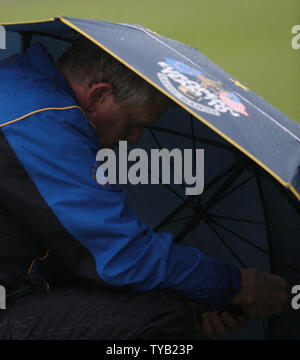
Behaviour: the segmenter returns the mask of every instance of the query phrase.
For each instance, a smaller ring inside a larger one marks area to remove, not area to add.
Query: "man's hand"
[[[194,315],[194,320],[196,329],[203,337],[210,338],[214,336],[219,337],[224,337],[227,331],[235,332],[239,327],[248,325],[249,320],[247,316],[243,314],[236,316],[226,311],[212,311],[206,312],[202,314],[197,313],[197,303],[189,303],[192,307]]]
[[[287,299],[286,288],[286,282],[282,277],[263,272],[256,269],[241,269],[241,292],[235,296],[231,303],[240,306],[243,310],[244,313],[253,319],[264,319],[268,318],[273,314],[280,311]]]
[[[204,314],[201,327],[199,332],[202,336],[210,338],[214,336],[221,337],[225,337],[227,330],[234,332],[240,327],[248,325],[248,319],[246,315],[241,315],[236,318],[228,312],[224,312],[214,311],[212,312],[208,312]]]

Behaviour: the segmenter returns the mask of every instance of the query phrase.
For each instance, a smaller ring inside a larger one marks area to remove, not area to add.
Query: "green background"
[[[121,22],[137,23],[147,27],[161,34],[188,44],[199,49],[203,53],[226,71],[272,104],[292,119],[300,124],[300,50],[294,50],[290,44],[294,35],[290,32],[293,26],[300,23],[300,0],[168,0],[86,0],[82,1],[72,0],[0,0],[0,23],[19,21],[45,19],[60,15],[75,17],[82,17]]]

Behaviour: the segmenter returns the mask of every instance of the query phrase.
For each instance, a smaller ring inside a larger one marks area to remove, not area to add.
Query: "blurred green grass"
[[[188,44],[199,49],[203,53],[230,74],[246,85],[296,122],[300,123],[300,50],[293,50],[291,44],[292,36],[291,31],[293,26],[300,23],[300,0],[187,0],[183,1],[173,0],[115,0],[111,1],[95,0],[76,1],[64,0],[0,0],[0,23],[19,21],[45,19],[61,15],[141,24],[161,34]]]

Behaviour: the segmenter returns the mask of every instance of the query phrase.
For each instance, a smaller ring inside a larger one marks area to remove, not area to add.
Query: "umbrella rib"
[[[188,219],[189,218],[192,216],[190,215],[186,216],[185,216],[175,219],[171,220],[173,221],[168,222],[168,225],[173,224],[173,223]]]
[[[239,160],[232,165],[226,169],[209,181],[208,185],[206,185],[205,190],[207,190],[212,186],[229,174],[237,167]],[[161,227],[166,225],[170,222],[167,222],[186,205],[185,202],[184,203],[180,205],[168,215],[155,227],[155,231],[156,231]],[[192,200],[190,197],[187,201],[188,202]]]
[[[218,232],[210,223],[208,220],[204,220],[205,222],[210,228],[217,236],[236,259],[244,268],[247,268],[246,264],[241,260],[239,256],[235,253],[227,243]]]
[[[189,201],[184,198],[173,189],[172,189],[170,185],[166,184],[161,184],[163,185],[174,194],[181,200],[183,201],[184,205],[186,205],[190,207],[190,208],[194,210],[194,208],[190,203],[189,205]],[[162,180],[160,176],[158,176],[160,182],[162,183]],[[161,149],[161,146],[158,141],[158,145]],[[151,175],[151,171],[148,169],[149,174]],[[153,135],[153,137],[155,141],[155,137]],[[150,132],[152,135],[151,129]],[[172,167],[173,169],[173,165],[171,165]]]
[[[270,174],[267,174],[268,178],[271,179],[272,183],[277,189],[286,199],[289,203],[295,210],[299,215],[300,213],[300,211],[299,206],[294,197],[292,197],[290,193],[289,193],[281,186],[268,175]],[[300,277],[299,277],[293,281],[289,281],[288,284],[293,284],[299,281],[300,279]],[[259,167],[257,171],[261,170],[259,169]],[[298,270],[295,271],[299,272]]]
[[[221,202],[224,198],[228,197],[231,193],[232,193],[245,184],[253,178],[256,176],[254,175],[252,175],[250,176],[239,184],[232,189],[227,193],[223,195],[220,199]]]
[[[161,183],[166,187],[178,197],[187,205],[193,209],[194,211],[194,207],[190,204],[189,204],[187,200],[185,199],[173,189],[172,189],[170,185],[166,184],[163,184],[162,181],[161,177],[158,175],[156,175]],[[149,174],[151,175],[151,170],[150,172],[149,168],[147,169]]]
[[[185,199],[173,189],[172,189],[170,185],[166,184],[164,184],[162,183],[163,187],[164,186],[173,193],[179,198],[183,201],[183,202],[182,206],[186,205],[190,207],[193,210],[195,210],[193,206],[189,203],[188,199]],[[158,175],[159,180],[162,182],[162,181],[161,177]],[[148,172],[151,176],[151,172],[148,168]],[[157,228],[158,227],[154,228],[157,229]]]
[[[239,152],[237,149],[231,146],[225,145],[227,144],[222,144],[215,141],[200,137],[196,136],[194,138],[196,142],[197,141],[208,144],[213,146],[218,147],[234,152]],[[177,131],[153,125],[154,126],[149,127],[149,129],[150,129],[171,134],[174,135],[180,136],[188,139],[192,139],[192,137],[191,136],[187,134],[181,133]]]
[[[300,208],[299,203],[295,197],[280,184],[277,182],[279,181],[275,181],[273,177],[272,177],[267,173],[263,173],[268,176],[268,179],[270,179],[272,183],[277,189],[285,198],[298,214],[300,215]],[[259,170],[261,169],[255,164]]]
[[[255,105],[254,104],[239,93],[238,93],[235,91],[236,94],[242,98],[249,104],[255,108],[266,116],[284,131],[290,135],[292,137],[298,141],[296,142],[300,142],[300,138],[299,138],[284,126],[277,121],[265,112]]]
[[[160,143],[157,138],[153,132],[151,128],[149,129],[152,136],[157,145],[158,145],[161,151],[162,147]],[[174,173],[174,177],[175,175],[175,171],[174,167],[172,163],[170,163],[170,167],[171,167]],[[184,188],[184,186],[182,182],[181,186]]]
[[[166,225],[170,223],[169,220],[170,219],[177,213],[186,205],[185,202],[184,203],[180,205],[175,209],[160,222],[154,229],[156,231],[161,227]],[[190,199],[186,200],[189,201],[189,200]]]
[[[261,204],[263,211],[265,222],[268,223],[268,216],[265,201],[262,189],[262,186],[259,171],[260,170],[256,169],[256,179],[258,191],[261,202]],[[270,269],[273,274],[274,267],[274,263],[272,257],[273,252],[272,249],[272,245],[271,241],[270,230],[268,226],[266,226],[266,231],[268,243],[269,251],[270,265]]]
[[[185,204],[190,207],[190,208],[194,210],[194,207],[185,199],[173,189],[172,189],[170,185],[166,184],[163,184],[162,181],[161,177],[159,175],[155,175],[159,178],[159,180],[162,184],[164,186],[173,193],[185,203],[183,204]],[[151,172],[148,168],[148,172],[151,176]]]
[[[274,227],[285,229],[289,230],[300,231],[300,228],[290,227],[282,225],[266,223],[262,222],[256,221],[240,218],[231,217],[218,215],[216,214],[210,213],[210,214],[212,217],[221,219],[228,220],[237,221],[247,223],[258,225]]]
[[[195,66],[201,69],[202,70],[201,66],[190,59],[183,54],[178,51],[171,46],[167,44],[150,33],[144,28],[143,27],[139,27],[129,24],[119,23],[120,25],[125,26],[131,28],[135,28],[133,29],[139,30],[143,32],[155,40],[159,42],[174,52],[182,57],[187,60]],[[173,41],[175,41],[174,39]]]
[[[173,189],[172,189],[170,185],[166,184],[161,184],[164,186],[169,190],[175,195],[182,200],[184,204],[181,205],[186,205],[190,207],[191,209],[195,210],[193,206],[188,202],[189,201],[185,199]],[[159,175],[159,180],[162,181],[161,177]],[[152,171],[148,170],[149,174],[151,174],[151,172]]]
[[[218,181],[222,179],[231,172],[238,166],[239,161],[236,162],[228,168],[223,171],[218,175],[211,179],[205,187],[206,191],[207,190],[212,186],[215,185]]]
[[[256,170],[256,179],[258,191],[261,202],[261,204],[263,211],[265,222],[268,223],[268,215],[263,192],[262,187],[260,175],[260,171],[257,167]],[[269,251],[270,270],[272,274],[274,271],[274,260],[272,255],[273,253],[270,233],[270,229],[267,225],[266,230]],[[267,327],[267,331],[266,338],[269,338],[269,335],[271,331],[271,322],[269,322]]]
[[[269,255],[269,253],[264,249],[257,245],[253,243],[249,240],[243,237],[235,232],[231,230],[225,226],[212,219],[213,218],[209,217],[210,221],[224,230],[239,238],[241,240],[254,247],[267,255]],[[209,215],[211,215],[210,213]]]
[[[195,212],[194,214],[186,224],[182,231],[177,235],[174,241],[178,243],[204,219],[207,215],[207,211],[217,203],[218,203],[220,197],[228,188],[240,175],[244,170],[246,166],[247,162],[245,162],[245,159],[241,159],[236,163],[232,173],[216,191],[206,203],[203,207],[199,208],[199,212]]]
[[[234,167],[232,171],[232,173],[216,191],[206,203],[204,206],[205,210],[207,210],[218,203],[222,198],[221,196],[236,180],[243,172],[247,165],[247,160],[245,159],[241,159],[236,162]]]
[[[219,223],[211,218],[209,218],[211,222],[228,232],[237,237],[241,240],[254,247],[267,255],[270,255],[269,252],[257,245],[253,243],[249,240],[243,237],[239,234],[231,230],[225,226]],[[300,273],[300,270],[296,268],[292,265],[286,262],[280,258],[276,257],[274,257],[274,261],[275,260],[290,268],[292,270],[298,273]]]

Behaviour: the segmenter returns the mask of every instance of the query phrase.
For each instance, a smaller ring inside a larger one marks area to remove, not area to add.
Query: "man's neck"
[[[86,111],[84,104],[85,104],[85,98],[86,90],[85,85],[79,84],[74,82],[71,78],[66,70],[58,67],[58,68],[61,73],[72,90],[81,108],[85,111]]]

